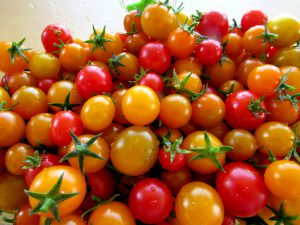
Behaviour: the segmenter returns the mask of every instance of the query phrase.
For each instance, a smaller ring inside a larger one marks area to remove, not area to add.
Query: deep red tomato
[[[202,64],[206,66],[210,66],[216,64],[221,59],[222,55],[222,46],[220,42],[219,41],[208,39],[210,40],[205,40],[200,43],[196,48],[196,57],[198,61]]]
[[[28,203],[27,203],[21,207],[18,211],[15,216],[15,220],[14,225],[39,225],[40,220],[40,216],[36,214],[31,214],[29,213],[33,210],[32,209]]]
[[[56,82],[58,81],[54,79],[43,79],[39,81],[37,85],[37,87],[44,91],[45,94],[46,92],[46,95],[48,91],[51,86]]]
[[[222,225],[236,225],[236,220],[234,216],[230,215],[227,213],[225,213],[224,219]]]
[[[243,15],[241,19],[241,25],[242,29],[244,32],[248,30],[248,29],[257,25],[263,25],[268,22],[268,18],[266,14],[260,10],[250,10]]]
[[[233,127],[233,128],[237,128],[249,130],[254,130],[261,124],[265,121],[267,114],[265,113],[266,107],[264,101],[259,102],[260,97],[256,93],[246,90],[236,92],[229,95],[225,102],[225,118],[229,125]]]
[[[149,87],[158,94],[162,92],[164,88],[165,85],[162,78],[159,74],[155,73],[147,73],[146,75],[142,77],[142,78],[139,82],[140,85],[144,85]]]
[[[217,174],[216,185],[217,190],[223,200],[224,206],[231,215],[241,217],[251,217],[257,214],[266,206],[268,198],[268,190],[264,182],[264,179],[256,169],[250,165],[240,162],[231,162],[224,166],[226,173],[220,172]]]
[[[84,99],[88,99],[95,95],[100,94],[107,93],[111,92],[112,88],[112,78],[110,74],[104,69],[97,66],[89,65],[84,67],[84,68],[80,70],[76,78],[76,87],[78,92]]]
[[[91,173],[87,175],[88,179],[88,183],[91,187],[92,191],[92,193],[102,199],[109,199],[114,194],[115,190],[115,182],[113,176],[109,170],[105,168],[102,169],[94,173]]]
[[[182,168],[183,168],[187,161],[187,157],[186,154],[184,154],[176,153],[174,158],[172,162],[171,160],[171,156],[170,152],[166,152],[162,147],[159,152],[158,158],[161,165],[163,169],[170,171],[177,171]]]
[[[158,42],[150,42],[142,47],[139,54],[139,61],[141,66],[146,70],[146,69],[150,69],[151,72],[156,72],[154,73],[162,74],[168,71],[169,68],[171,63],[171,55],[167,47],[165,47],[162,43]]]
[[[83,125],[78,114],[75,113],[71,111],[62,111],[60,112],[59,112],[53,117],[50,129],[50,136],[52,140],[56,145],[61,146],[65,146],[71,143],[72,139],[70,133],[71,130],[76,136],[81,135],[81,134],[83,130]]]
[[[50,167],[56,165],[60,164],[59,163],[60,158],[57,156],[53,154],[45,154],[39,157],[39,159],[37,158],[36,157],[37,161],[32,166],[32,168],[27,169],[25,172],[25,180],[28,186],[30,186],[33,180],[37,174],[41,172],[44,168]]]
[[[135,218],[147,224],[153,224],[163,222],[169,215],[172,209],[172,196],[170,191],[166,185],[157,179],[153,178],[146,178],[136,184],[131,191],[129,197],[129,207],[133,214]]]
[[[220,39],[221,38],[227,34],[229,30],[229,25],[227,16],[223,13],[218,11],[210,11],[204,13],[199,24],[196,28],[195,30],[199,33],[205,36],[216,38]]]
[[[50,24],[52,25],[48,25],[43,31],[41,35],[41,37],[42,43],[46,51],[50,53],[51,52],[58,51],[59,49],[59,47],[55,45],[55,44],[59,45],[63,43],[64,44],[73,42],[72,41],[72,37],[71,33],[67,28],[62,25],[54,24]]]

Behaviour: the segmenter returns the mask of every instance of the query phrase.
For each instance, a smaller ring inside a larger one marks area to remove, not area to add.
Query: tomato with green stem
[[[233,33],[230,33],[223,37],[222,38],[222,42],[224,50],[223,50],[226,55],[231,58],[235,58],[242,54],[243,49],[243,41],[242,37],[237,34]]]
[[[30,214],[30,213],[32,209],[28,203],[27,203],[23,205],[17,212],[14,219],[14,224],[17,225],[39,225],[40,217],[40,216],[35,214],[33,215]]]
[[[183,72],[191,72],[197,74],[199,77],[202,73],[203,66],[199,63],[195,57],[190,56],[188,57],[182,58],[176,59],[176,60],[173,65],[172,68],[178,74],[179,74]]]
[[[197,46],[195,50],[197,60],[202,64],[206,66],[211,66],[217,63],[221,60],[222,56],[222,52],[223,50],[222,46],[220,42],[212,39],[206,39],[208,40],[204,40],[198,45]]]
[[[124,28],[127,33],[134,32],[138,32],[142,31],[141,18],[140,12],[137,10],[132,10],[126,14],[124,18],[123,23]]]
[[[150,87],[150,88],[158,94],[160,94],[163,90],[165,86],[164,80],[163,79],[159,74],[155,73],[153,73],[149,72],[149,73],[144,74],[138,82],[139,85],[142,85]]]
[[[158,139],[162,141],[163,137],[168,138],[169,141],[174,142],[178,139],[180,139],[182,136],[181,132],[177,129],[170,128],[168,127],[163,126],[155,130],[155,133],[158,138]]]
[[[286,92],[287,93],[291,95],[296,94],[300,92],[300,82],[298,78],[300,75],[300,70],[298,67],[292,66],[283,66],[285,67],[280,67],[280,70],[283,75],[287,75],[285,82],[285,84],[292,86],[294,88],[292,88],[285,90]]]
[[[266,14],[263,11],[259,10],[250,10],[243,14],[243,15],[241,19],[241,27],[244,32],[245,32],[251,28],[257,25],[263,25],[268,22],[268,18]]]
[[[8,108],[11,104],[11,98],[9,94],[4,88],[0,87],[0,103],[5,104],[4,107],[4,108]]]

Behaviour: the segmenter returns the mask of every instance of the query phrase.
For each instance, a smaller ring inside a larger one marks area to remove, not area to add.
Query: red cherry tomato
[[[221,59],[222,55],[222,46],[220,42],[219,41],[211,40],[203,40],[196,48],[196,57],[199,62],[204,65],[209,66],[216,64]]]
[[[266,14],[260,10],[251,10],[247,12],[242,16],[241,23],[242,30],[245,32],[246,31],[252,27],[256,26],[257,25],[263,25],[268,22],[268,18]]]
[[[162,92],[164,88],[165,85],[162,78],[159,74],[155,73],[147,73],[146,75],[142,77],[142,78],[139,82],[140,85],[144,85],[149,87],[158,94]]]

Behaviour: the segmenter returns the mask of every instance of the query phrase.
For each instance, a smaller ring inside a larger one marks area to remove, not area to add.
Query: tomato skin
[[[298,79],[300,75],[300,68],[292,66],[283,66],[285,67],[280,67],[280,70],[283,75],[288,74],[287,81],[286,79],[286,84],[293,86],[296,89],[294,90],[286,90],[287,93],[291,95],[295,94],[299,92],[300,92],[300,80]]]
[[[145,44],[149,42],[149,38],[142,32],[138,33],[136,33],[128,36],[125,41],[124,44],[125,50],[135,55],[139,55],[139,53],[141,49]]]
[[[124,96],[127,91],[127,89],[117,89],[112,95],[113,100],[114,98],[115,106],[115,112],[114,121],[118,122],[119,124],[126,125],[130,125],[130,122],[125,118],[122,107],[122,101]]]
[[[54,45],[54,43],[59,44],[61,44],[61,40],[64,43],[71,43],[72,41],[72,37],[71,33],[67,28],[62,25],[56,24],[51,24],[44,28],[44,29],[41,35],[41,37],[42,43],[47,53],[48,52],[50,53],[59,50],[59,48],[58,47]]]
[[[246,59],[240,63],[237,69],[236,74],[236,79],[242,83],[246,88],[247,86],[247,80],[250,73],[253,69],[259,66],[262,66],[263,64],[263,62],[258,59],[252,58],[248,59]]]
[[[77,136],[81,134],[83,130],[83,125],[78,115],[71,111],[61,111],[54,115],[50,128],[50,136],[52,140],[56,145],[60,146],[64,146],[70,144],[72,140],[70,133],[70,130]]]
[[[109,93],[111,91],[112,87],[112,79],[110,74],[104,69],[100,68],[96,66],[89,66],[89,65],[84,67],[84,68],[80,70],[76,78],[76,87],[78,92],[84,99],[88,99],[97,94]]]
[[[29,72],[22,71],[22,72],[17,73],[10,76],[6,77],[7,85],[9,89],[9,93],[12,95],[19,89],[23,86],[29,86],[36,87],[37,85],[37,81],[35,77]],[[5,78],[5,77],[6,76],[2,77]]]
[[[165,86],[164,82],[161,76],[160,76],[156,73],[147,73],[146,75],[142,77],[143,78],[139,81],[139,85],[142,85],[150,87],[150,88],[158,94],[160,94],[163,90]]]
[[[263,34],[265,31],[265,27],[262,25],[257,25],[253,27],[252,27],[246,31],[243,37],[243,43],[244,49],[248,52],[257,56],[260,56],[267,48],[269,44],[267,43],[269,42],[264,42],[263,36],[258,38],[258,36]]]
[[[218,11],[207,11],[209,12],[205,12],[198,26],[197,26],[195,30],[199,33],[203,35],[208,37],[220,39],[228,33],[229,27],[228,20],[227,16],[223,13]]]
[[[300,66],[300,50],[299,48],[287,47],[288,48],[283,48],[278,51],[271,59],[271,63],[275,65],[282,66],[294,66],[299,68]]]
[[[216,190],[207,184],[202,182],[191,182],[182,187],[176,198],[175,207],[176,216],[180,224],[189,225],[221,225],[224,217],[224,209],[222,201],[219,195]],[[205,204],[201,203],[205,202]]]
[[[169,51],[167,47],[165,47],[162,43],[158,42],[150,42],[143,46],[139,54],[139,60],[140,64],[145,70],[148,69],[152,72],[159,73],[157,74],[162,74],[168,71],[169,68],[171,63],[171,56]]]
[[[53,220],[50,225],[86,225],[85,221],[81,218],[81,216],[74,213],[73,213],[62,217],[60,222]],[[45,217],[41,217],[40,222],[39,224],[42,225],[45,223]]]
[[[39,81],[37,85],[38,88],[42,90],[46,95],[48,91],[51,86],[56,82],[58,81],[55,79],[43,79]]]
[[[263,25],[268,22],[268,18],[266,14],[263,11],[259,10],[250,10],[245,13],[244,14],[241,19],[241,26],[243,31],[245,32],[252,27],[256,26],[257,25]]]
[[[39,225],[40,217],[39,215],[35,214],[31,215],[30,213],[32,209],[28,203],[24,205],[18,210],[18,211],[15,217],[15,225]]]
[[[94,211],[92,213],[90,216],[87,224],[100,225],[106,224],[121,225],[136,225],[135,219],[127,205],[124,204],[120,202],[113,201],[108,203],[101,205]]]
[[[191,72],[197,74],[199,77],[202,73],[202,66],[197,60],[195,57],[188,57],[184,58],[180,58],[176,60],[172,67],[173,68],[174,68],[177,74],[179,74],[183,72]]]
[[[234,216],[243,217],[251,217],[256,215],[261,210],[266,206],[268,198],[268,190],[266,186],[262,177],[256,169],[250,165],[240,162],[231,162],[224,166],[226,173],[218,172],[216,182],[216,187],[223,201],[224,206],[229,213]],[[246,202],[249,204],[244,204]]]
[[[0,139],[0,146],[3,147],[7,147],[15,144],[20,141],[23,136],[25,133],[25,124],[24,120],[21,116],[16,113],[8,111],[1,111],[0,114],[0,134],[1,132]]]
[[[211,128],[208,128],[207,131],[211,133],[221,140],[222,140],[225,135],[230,129],[229,127],[226,123],[222,122],[220,123],[215,126]]]
[[[230,214],[225,213],[224,219],[222,225],[235,225],[236,224],[236,220],[234,216],[228,215]]]
[[[127,33],[132,32],[138,32],[142,30],[141,20],[141,16],[137,14],[139,13],[138,10],[132,10],[126,14],[124,18],[123,23],[124,28]],[[133,30],[133,26],[135,26],[135,30]]]
[[[196,51],[196,57],[198,61],[202,64],[206,66],[211,66],[215,64],[221,59],[222,55],[222,47],[220,42],[215,40],[209,39],[210,40],[205,40],[200,43],[196,48],[195,53]]]
[[[259,117],[255,116],[248,108],[248,106],[252,98],[255,102],[256,101],[261,97],[251,91],[245,90],[242,91],[236,92],[229,95],[225,102],[225,118],[229,125],[235,128],[250,130],[254,130],[262,124],[266,119],[266,113],[260,113],[259,111]],[[263,100],[259,105],[259,106],[266,110],[266,106]]]
[[[57,156],[53,154],[44,154],[42,159],[40,167],[36,167],[30,168],[25,170],[25,180],[29,188],[36,175],[38,174],[45,168],[53,166],[60,164],[59,163],[60,158]]]
[[[172,163],[170,160],[170,156],[171,157],[170,153],[166,152],[162,147],[159,151],[159,153],[158,158],[161,165],[163,169],[170,171],[177,171],[182,168],[186,164],[187,160],[187,158],[186,154],[176,154],[174,159]]]
[[[222,40],[222,44],[226,43],[227,42],[225,49],[225,54],[232,58],[235,58],[242,54],[243,48],[243,44],[242,37],[237,34],[233,33],[229,33],[229,34],[223,37]]]
[[[172,196],[170,191],[166,185],[157,179],[153,178],[146,178],[136,184],[131,191],[129,195],[129,207],[133,214],[135,218],[147,224],[153,224],[163,222],[169,215],[172,209]]]
[[[103,138],[104,138],[109,145],[110,146],[116,138],[118,134],[120,134],[125,128],[125,127],[117,123],[112,123],[109,127],[104,130],[101,136]]]
[[[84,177],[79,170],[69,166],[54,166],[43,169],[35,178],[29,188],[29,192],[47,193],[53,186],[58,180],[61,175],[64,174],[62,182],[60,189],[60,193],[66,193],[64,194],[78,192],[77,195],[62,202],[58,204],[59,215],[62,216],[69,214],[75,210],[76,208],[80,206],[84,199],[86,192],[86,183]],[[33,209],[40,201],[29,196],[29,203]],[[53,215],[49,212],[44,213],[40,212],[39,215],[48,217],[53,219]]]

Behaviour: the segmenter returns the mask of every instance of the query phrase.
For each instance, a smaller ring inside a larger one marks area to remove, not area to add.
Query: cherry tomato
[[[214,135],[221,140],[222,140],[226,133],[230,130],[229,126],[225,123],[223,122],[221,122],[215,126],[211,128],[206,129],[206,130]]]
[[[8,88],[9,88],[9,92],[11,95],[23,86],[29,86],[36,87],[37,85],[37,81],[35,77],[29,72],[28,72],[22,71],[24,72],[17,73],[10,76],[6,79]]]
[[[89,218],[88,224],[99,225],[107,224],[122,225],[136,225],[136,223],[133,215],[128,206],[120,202],[113,201],[111,202],[105,203],[101,205],[94,211],[92,213]]]
[[[11,104],[11,99],[9,94],[4,88],[0,87],[0,103],[3,103],[1,104],[5,103],[4,108],[8,108]]]
[[[294,90],[286,90],[287,93],[291,95],[295,94],[300,92],[300,80],[298,78],[300,75],[300,69],[298,67],[290,66],[283,66],[285,67],[281,67],[280,70],[282,74],[283,75],[288,74],[287,78],[285,82],[285,83],[294,87]]]
[[[151,38],[153,38],[159,40],[163,39],[168,37],[169,33],[177,27],[178,25],[176,16],[172,9],[168,8],[164,5],[159,3],[155,3],[147,6],[144,10],[142,14],[141,19],[142,28],[146,35],[147,35]]]
[[[189,225],[221,225],[224,217],[224,209],[222,201],[219,195],[216,190],[207,184],[202,182],[191,182],[182,187],[176,198],[175,207],[176,216],[180,224]]]
[[[278,122],[268,122],[259,126],[255,132],[255,136],[257,143],[259,149],[261,149],[261,152],[266,155],[269,155],[269,150],[277,157],[285,157],[294,144],[294,139],[295,137],[293,131],[288,125]]]
[[[218,11],[209,11],[204,13],[201,19],[199,24],[196,28],[195,30],[201,34],[210,37],[220,39],[228,33],[229,27],[228,20],[227,16],[223,13]]]
[[[131,88],[127,90],[122,99],[122,110],[126,119],[131,123],[135,125],[147,125],[153,122],[157,117],[159,113],[160,106],[159,99],[156,93],[150,88],[146,86],[139,85]]]
[[[171,63],[171,56],[169,51],[167,47],[165,47],[162,43],[158,42],[150,42],[143,46],[140,51],[139,56],[139,60],[140,64],[145,70],[148,69],[152,72],[159,73],[157,74],[162,74],[168,71],[169,68]]]
[[[64,146],[70,144],[72,139],[70,133],[71,130],[77,136],[81,134],[83,129],[83,125],[78,115],[71,111],[61,111],[54,115],[54,116],[51,123],[50,130],[50,137],[53,142],[57,145],[60,146]]]
[[[263,123],[266,119],[266,106],[263,100],[258,95],[251,91],[245,90],[243,91],[236,92],[229,95],[225,102],[225,118],[229,125],[233,127],[233,128],[237,128],[249,130],[254,130]]]
[[[161,138],[164,137],[168,136],[169,141],[173,142],[177,140],[178,138],[179,140],[182,136],[181,132],[177,129],[167,128],[162,126],[162,127],[159,128],[155,130],[155,134]]]
[[[287,48],[283,48],[278,51],[275,55],[275,56],[271,58],[271,63],[275,65],[282,66],[294,66],[299,68],[300,66],[300,49],[298,48],[290,47],[292,48],[288,47]]]
[[[299,179],[294,179],[300,175],[300,166],[296,162],[285,160],[280,160],[272,163],[268,166],[266,170],[264,175],[265,179],[265,182],[269,190],[275,195],[283,199],[288,199],[292,200],[295,199],[299,199],[300,194],[299,189],[300,191],[300,184]],[[289,184],[289,188],[287,189],[285,184]]]
[[[125,15],[124,19],[123,24],[125,31],[129,33],[130,32],[137,32],[142,30],[141,20],[141,16],[139,14],[138,10],[132,10]]]
[[[17,225],[39,225],[40,217],[39,215],[35,214],[31,215],[30,213],[32,209],[28,203],[24,205],[18,210],[18,211],[15,216],[15,220],[14,224]]]
[[[240,82],[246,87],[248,86],[247,81],[249,75],[251,71],[255,68],[259,66],[261,66],[264,64],[259,59],[251,58],[249,59],[247,59],[241,62],[237,68],[236,75],[236,79]]]
[[[129,207],[133,214],[135,218],[147,224],[153,224],[163,222],[169,215],[172,209],[172,196],[170,191],[166,185],[157,179],[153,178],[146,178],[136,184],[131,191],[129,197]]]
[[[239,81],[235,80],[228,80],[226,81],[220,85],[219,90],[224,96],[223,92],[224,93],[230,93],[228,94],[244,90],[244,87],[243,86]]]
[[[62,182],[58,193],[65,194],[78,193],[78,194],[61,202],[57,205],[59,214],[61,216],[67,215],[74,211],[78,207],[80,206],[84,199],[86,192],[86,183],[84,177],[80,172],[80,171],[76,169],[69,166],[53,166],[44,169],[35,177],[29,189],[30,192],[42,193],[44,194],[50,191],[52,187],[56,184],[60,177],[63,175]],[[40,201],[30,196],[29,199],[30,207],[35,208]],[[49,218],[53,218],[53,215],[48,211],[46,212],[39,212],[38,215],[45,216]]]
[[[185,166],[186,162],[187,162],[187,158],[186,154],[184,154],[176,153],[174,158],[171,162],[171,154],[164,149],[162,147],[159,151],[158,159],[163,169],[170,171],[177,171]]]
[[[223,201],[224,206],[229,213],[234,216],[243,217],[251,217],[257,214],[266,206],[268,198],[268,190],[266,186],[262,177],[256,169],[250,165],[240,162],[232,162],[223,166],[227,173],[220,172],[217,174],[216,185],[218,191]],[[246,202],[249,204],[244,204]]]
[[[179,92],[183,92],[183,95],[187,97],[191,96],[190,92],[195,93],[200,93],[203,85],[202,84],[200,77],[196,74],[191,72],[182,72],[178,74],[178,80],[180,83],[185,82],[185,84],[178,89],[177,88],[176,84],[173,82],[171,84],[175,90]],[[186,79],[186,83],[185,81]],[[183,90],[185,91],[182,91]]]
[[[76,88],[78,92],[84,99],[88,99],[95,95],[99,94],[108,93],[111,91],[112,87],[112,79],[110,74],[104,69],[100,68],[96,66],[89,66],[89,65],[84,67],[84,68],[80,70],[76,78]]]
[[[183,72],[191,72],[197,74],[199,77],[202,73],[202,65],[198,62],[196,58],[192,57],[187,57],[185,58],[181,58],[177,59],[173,65],[173,67],[175,70],[177,74],[179,74]]]
[[[148,73],[144,76],[142,78],[139,82],[139,85],[142,85],[150,87],[156,94],[160,94],[163,90],[165,86],[164,82],[161,76],[156,73],[150,73],[152,72]]]
[[[119,123],[125,125],[129,125],[130,123],[125,117],[123,112],[122,105],[122,101],[124,96],[127,91],[127,89],[117,89],[112,95],[113,100],[114,98],[115,108],[115,113],[114,120]]]
[[[263,11],[259,10],[250,10],[243,14],[243,15],[241,19],[241,26],[243,31],[245,32],[251,28],[257,25],[263,25],[268,22],[268,18],[266,14]]]
[[[63,43],[65,44],[67,43],[71,43],[72,41],[72,37],[71,33],[67,28],[62,25],[56,24],[51,24],[44,28],[44,29],[41,35],[41,37],[42,43],[46,51],[47,52],[51,53],[52,52],[59,50],[59,47],[55,44],[59,45]]]
[[[128,36],[125,41],[124,44],[126,50],[131,53],[135,55],[138,55],[142,47],[149,42],[149,38],[142,32],[138,33],[136,33]]]
[[[149,171],[157,160],[159,143],[154,133],[148,128],[140,126],[133,126],[126,129],[119,134],[114,141],[111,146],[111,160],[115,168],[122,173],[126,175],[133,176],[138,176],[143,174]]]
[[[192,107],[190,101],[185,97],[179,94],[172,94],[165,97],[161,100],[160,112],[159,113],[159,119],[167,126],[171,128],[179,128],[183,126],[188,123],[191,118],[192,114]]]
[[[235,58],[242,54],[243,48],[243,44],[242,37],[237,34],[233,33],[230,33],[222,38],[222,42],[223,46],[225,43],[226,45],[224,49],[225,49],[225,54],[232,58]]]
[[[117,123],[111,123],[111,125],[103,131],[102,135],[101,136],[110,146],[113,143],[119,133],[120,134],[125,128],[125,127]]]
[[[40,79],[37,85],[37,87],[43,91],[43,92],[47,94],[48,91],[53,84],[57,82],[57,80],[55,79],[42,79],[41,81]]]
[[[208,40],[204,40],[197,46],[195,51],[197,60],[202,64],[206,66],[210,66],[215,64],[221,60],[222,54],[222,46],[220,42],[215,40],[209,39]]]

